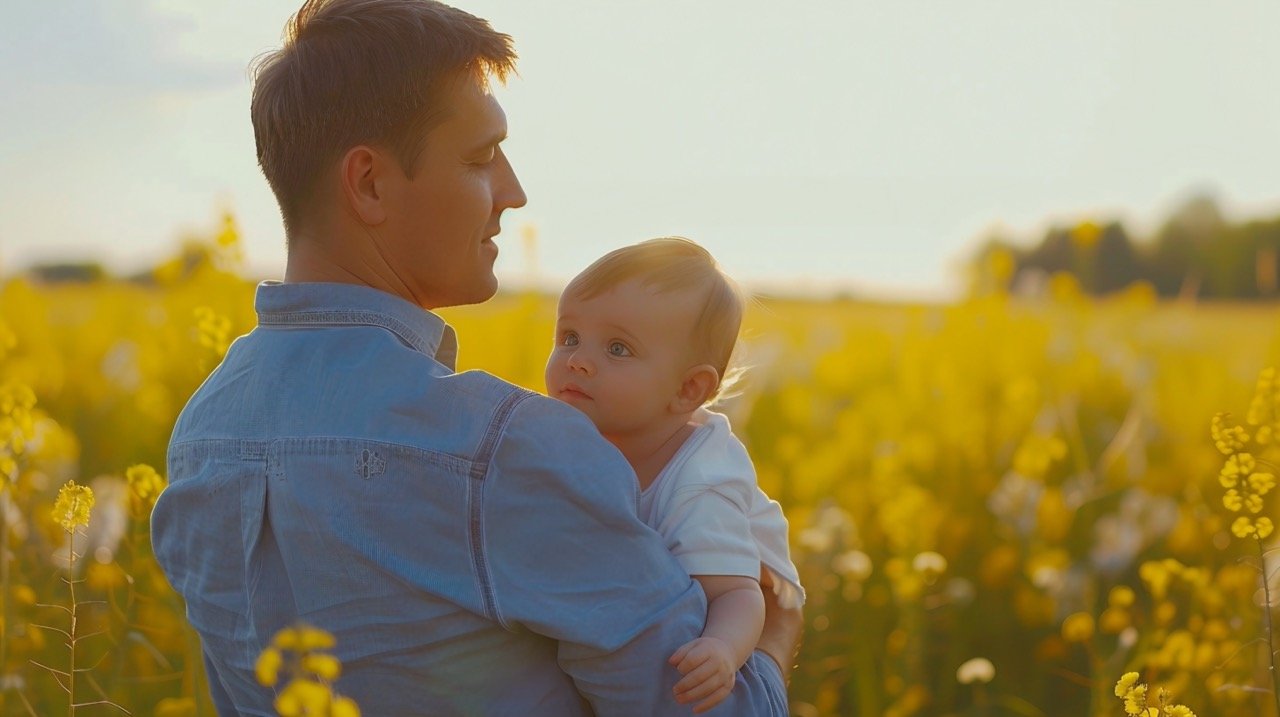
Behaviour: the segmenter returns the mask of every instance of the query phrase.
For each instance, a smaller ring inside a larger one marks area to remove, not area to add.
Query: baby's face
[[[617,436],[642,431],[668,415],[685,375],[693,365],[692,333],[699,296],[693,291],[659,292],[637,280],[629,280],[606,292],[586,300],[561,296],[556,327],[556,342],[546,367],[545,378],[548,395],[572,405],[587,414],[606,437]]]

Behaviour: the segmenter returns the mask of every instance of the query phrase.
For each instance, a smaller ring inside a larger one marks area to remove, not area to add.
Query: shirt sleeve
[[[689,706],[674,701],[672,690],[680,675],[666,660],[681,645],[699,635],[706,620],[706,596],[663,545],[662,539],[636,516],[637,484],[633,473],[619,452],[603,439],[582,413],[549,398],[535,397],[522,402],[514,412],[495,453],[484,489],[483,555],[499,620],[510,629],[527,629],[557,641],[558,662],[598,715],[689,715]],[[733,692],[713,713],[728,715],[787,715],[786,693],[777,666],[764,653],[756,653],[741,670]]]
[[[658,531],[666,542],[667,548],[690,575],[719,575],[742,576],[758,579],[760,575],[760,557],[751,530],[745,499],[736,490],[698,485],[686,488],[674,496],[658,525]]]

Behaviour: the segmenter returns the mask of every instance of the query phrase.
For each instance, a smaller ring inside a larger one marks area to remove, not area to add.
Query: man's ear
[[[672,411],[678,413],[686,413],[691,412],[702,406],[717,388],[720,380],[717,370],[709,364],[701,364],[691,368],[685,373],[678,391],[671,404]]]
[[[364,145],[358,145],[349,149],[342,158],[340,164],[340,189],[347,204],[362,223],[369,226],[377,226],[387,219],[385,176],[387,165],[387,159],[380,151]]]

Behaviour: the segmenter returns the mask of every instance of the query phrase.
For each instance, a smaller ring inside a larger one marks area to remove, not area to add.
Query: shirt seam
[[[259,325],[272,327],[295,326],[372,326],[385,329],[393,333],[411,348],[433,357],[440,345],[439,339],[434,342],[406,323],[394,317],[379,312],[366,310],[305,310],[281,312],[259,312]]]
[[[506,628],[510,629],[497,605],[495,584],[485,550],[484,519],[484,503],[486,479],[500,440],[517,406],[536,394],[514,386],[512,391],[499,404],[495,411],[476,454],[469,473],[467,496],[468,508],[468,534],[474,575],[482,606],[486,615]]]
[[[209,445],[219,447],[234,445],[238,452],[238,459],[255,459],[265,457],[270,445],[280,442],[309,441],[351,441],[405,449],[427,455],[438,461],[457,467],[467,466],[469,471],[473,461],[469,457],[422,447],[418,445],[396,441],[390,441],[350,435],[289,435],[260,439],[252,439],[237,437],[187,439],[170,443],[168,450],[172,451],[190,446]]]

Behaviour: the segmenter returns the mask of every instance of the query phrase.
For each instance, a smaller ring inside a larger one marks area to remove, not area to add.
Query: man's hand
[[[801,608],[784,608],[778,605],[776,596],[771,589],[765,589],[764,593],[765,603],[765,619],[763,631],[756,647],[770,656],[778,664],[785,683],[789,681],[791,671],[795,661],[803,631],[803,614]]]
[[[684,676],[674,687],[673,691],[677,702],[684,704],[701,700],[693,709],[694,714],[705,712],[718,704],[732,691],[739,665],[735,664],[733,651],[728,643],[716,637],[700,637],[681,646],[668,661]]]

